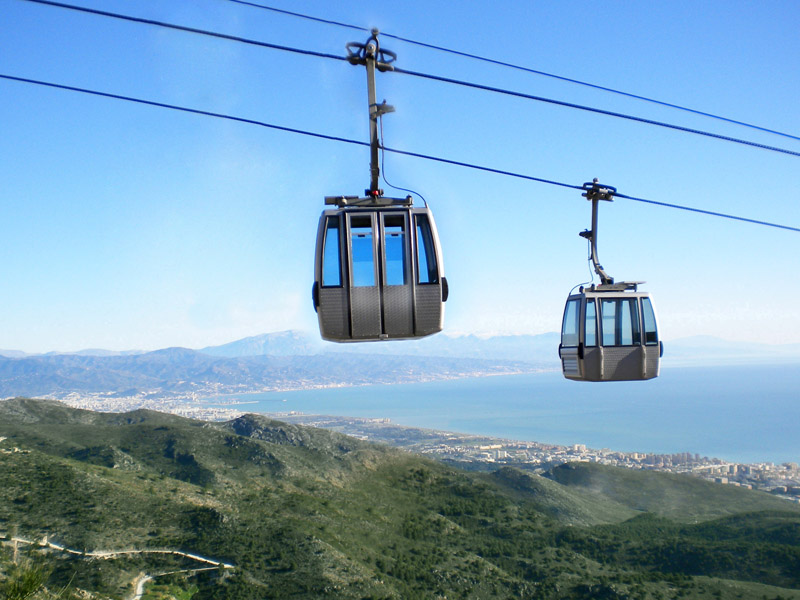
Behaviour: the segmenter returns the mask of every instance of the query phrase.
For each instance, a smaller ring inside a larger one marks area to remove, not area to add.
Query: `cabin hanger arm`
[[[346,47],[348,54],[347,58],[350,63],[356,65],[365,65],[367,72],[368,101],[370,125],[370,186],[364,193],[371,198],[380,198],[383,194],[383,190],[379,188],[379,179],[380,175],[379,156],[378,119],[384,114],[395,111],[394,107],[387,104],[385,100],[379,105],[376,100],[375,70],[383,72],[394,70],[393,63],[396,59],[396,54],[392,52],[381,48],[377,37],[379,33],[378,29],[373,29],[371,38],[364,44],[353,42],[348,43]]]
[[[591,257],[594,269],[601,281],[601,285],[614,285],[614,278],[608,275],[599,262],[597,250],[598,208],[600,200],[609,201],[613,201],[613,197],[616,193],[616,188],[609,186],[602,186],[598,183],[598,179],[594,178],[592,182],[582,184],[585,191],[582,195],[592,202],[592,229],[581,232],[578,234],[590,241]]]

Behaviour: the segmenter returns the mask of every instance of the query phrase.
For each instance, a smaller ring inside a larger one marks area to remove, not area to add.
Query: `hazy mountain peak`
[[[192,357],[197,355],[198,351],[193,350],[181,347],[171,347],[146,353],[146,356],[151,357],[162,357],[175,360],[182,360],[188,357]]]
[[[210,355],[232,358],[237,357],[269,355],[274,356],[314,355],[320,352],[323,346],[322,341],[306,333],[294,330],[285,331],[255,335],[218,346],[209,346],[198,351]]]

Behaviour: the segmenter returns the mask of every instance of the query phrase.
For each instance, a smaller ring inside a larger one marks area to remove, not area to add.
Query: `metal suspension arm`
[[[378,120],[383,114],[394,111],[394,107],[387,105],[385,101],[379,105],[376,100],[375,70],[383,72],[395,69],[392,64],[396,59],[396,53],[381,49],[377,38],[379,31],[373,28],[371,37],[365,45],[353,42],[346,44],[348,54],[347,58],[350,63],[356,65],[365,65],[367,72],[368,101],[370,124],[370,187],[364,192],[370,197],[377,198],[383,195],[383,191],[378,187],[380,174],[379,155]]]
[[[616,188],[609,186],[600,186],[596,177],[592,183],[583,183],[583,189],[586,190],[582,195],[592,202],[592,229],[580,232],[579,235],[589,240],[591,249],[591,258],[595,271],[600,278],[602,285],[613,285],[614,279],[607,274],[599,263],[597,249],[598,209],[600,200],[613,201],[613,197],[616,192]]]

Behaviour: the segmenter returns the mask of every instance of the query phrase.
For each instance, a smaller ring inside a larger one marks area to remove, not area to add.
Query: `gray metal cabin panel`
[[[584,349],[584,358],[580,360],[581,366],[581,379],[589,381],[603,381],[604,353],[605,349],[600,347],[589,347]]]
[[[412,287],[408,285],[399,285],[397,286],[384,286],[383,291],[383,298],[384,332],[391,338],[406,338],[414,336],[414,328]]]
[[[580,373],[579,360],[577,355],[564,355],[562,358],[562,371],[565,377],[572,379],[576,378],[580,378]]]
[[[415,285],[415,335],[420,336],[429,335],[441,331],[443,327],[443,318],[444,308],[442,300],[442,288],[441,284]]]
[[[643,350],[641,346],[605,346],[603,350],[602,380],[607,381],[637,380],[641,378],[643,359]]]
[[[577,347],[562,347],[560,350],[560,354],[562,365],[562,372],[565,377],[571,379],[581,379],[581,361],[578,356],[578,351]]]
[[[353,339],[363,339],[380,338],[382,333],[381,323],[380,290],[376,285],[367,287],[354,287],[350,289],[351,295],[351,322]]]
[[[318,314],[322,337],[329,340],[340,341],[350,339],[349,309],[346,289],[341,288],[321,288],[320,293],[320,304],[318,310]]]
[[[660,345],[650,345],[644,347],[645,358],[644,361],[644,371],[642,375],[642,379],[651,379],[659,376],[660,372]]]

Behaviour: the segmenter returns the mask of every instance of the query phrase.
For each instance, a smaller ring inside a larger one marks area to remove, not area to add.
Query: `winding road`
[[[132,600],[140,600],[144,593],[145,585],[156,577],[180,573],[188,573],[192,574],[221,568],[227,570],[235,569],[234,565],[196,554],[172,549],[147,549],[139,550],[135,549],[94,551],[82,551],[66,547],[49,541],[46,536],[41,540],[37,541],[13,536],[7,537],[0,533],[0,540],[7,540],[15,544],[24,544],[49,548],[70,554],[89,558],[110,559],[125,555],[142,554],[169,554],[183,557],[213,566],[190,569],[185,569],[153,574],[140,573],[133,581],[133,593]]]

